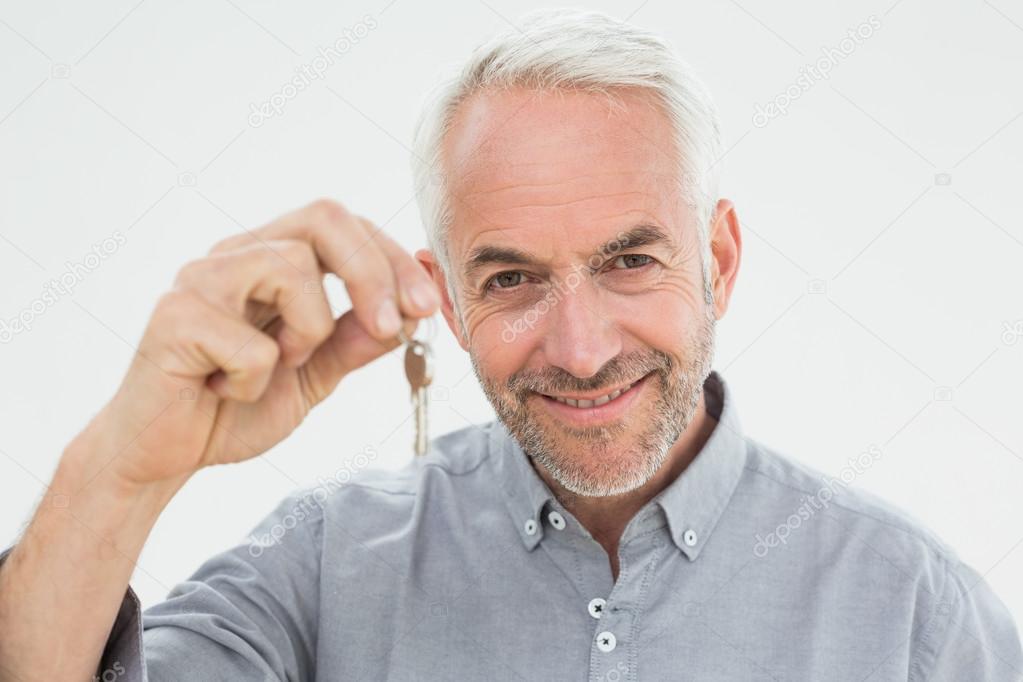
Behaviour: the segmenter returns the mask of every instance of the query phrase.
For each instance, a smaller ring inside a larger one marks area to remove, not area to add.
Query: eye
[[[507,271],[496,274],[487,281],[486,289],[495,288],[501,289],[510,288],[522,283],[523,277],[523,273],[516,271]]]
[[[653,261],[652,257],[644,254],[625,254],[616,257],[613,262],[614,268],[629,269],[634,269],[648,264]]]

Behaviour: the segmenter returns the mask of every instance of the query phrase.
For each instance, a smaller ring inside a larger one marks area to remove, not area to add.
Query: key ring
[[[431,317],[425,318],[428,327],[427,340],[428,341],[432,340],[436,334],[436,323],[433,315],[429,316]],[[397,337],[402,344],[403,345],[409,345],[413,340],[406,335],[402,326],[398,329]]]

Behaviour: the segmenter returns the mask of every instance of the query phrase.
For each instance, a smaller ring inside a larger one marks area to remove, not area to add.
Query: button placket
[[[627,661],[633,653],[631,636],[644,613],[646,593],[643,589],[649,575],[663,559],[666,553],[678,551],[668,534],[667,526],[657,529],[647,530],[619,547],[619,574],[609,594],[604,598],[599,617],[590,614],[595,618],[591,654],[591,681],[627,680],[630,672]]]
[[[628,632],[630,628],[627,615],[619,610],[605,605],[594,630],[591,653],[590,679],[604,682],[608,680],[626,680],[628,671],[627,662],[629,653],[627,645]]]
[[[635,582],[630,572],[626,570],[626,552],[620,548],[619,557],[621,563],[618,577],[608,597],[594,597],[587,603],[587,610],[590,616],[595,619],[593,634],[593,648],[591,656],[595,657],[593,671],[600,671],[599,676],[595,675],[592,679],[606,680],[608,675],[613,679],[622,679],[622,671],[628,651],[625,646],[631,626],[630,614],[614,605],[615,595],[624,596],[628,602],[631,589],[635,590]]]

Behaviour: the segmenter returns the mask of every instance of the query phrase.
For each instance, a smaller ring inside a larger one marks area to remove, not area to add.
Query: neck
[[[664,463],[650,479],[640,487],[620,495],[597,497],[578,495],[567,490],[556,481],[540,463],[532,461],[537,473],[547,484],[558,500],[590,533],[612,556],[616,556],[618,542],[627,524],[640,509],[681,474],[698,454],[712,433],[717,421],[708,411],[703,392],[701,392],[696,414],[687,428],[673,445]]]

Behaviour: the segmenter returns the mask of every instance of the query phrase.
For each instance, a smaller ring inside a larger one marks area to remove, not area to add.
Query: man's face
[[[456,309],[445,313],[469,354],[478,379],[499,417],[526,452],[565,488],[579,495],[618,495],[642,485],[657,471],[696,412],[712,359],[715,315],[703,275],[697,223],[680,181],[668,119],[641,94],[621,93],[622,108],[612,108],[604,97],[578,92],[545,93],[522,89],[476,95],[462,105],[445,141],[452,214],[449,249]]]

